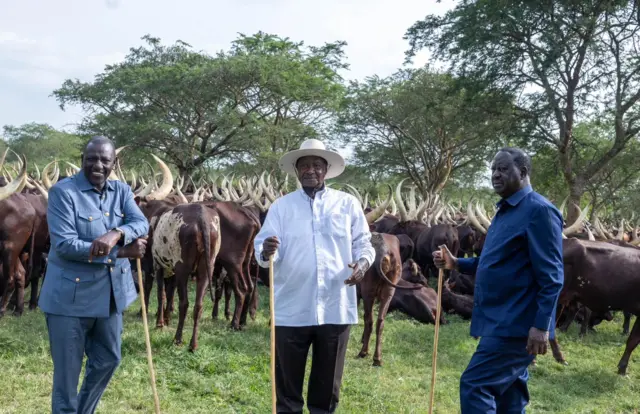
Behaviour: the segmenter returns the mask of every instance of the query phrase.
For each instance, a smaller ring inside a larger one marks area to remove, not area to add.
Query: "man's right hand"
[[[274,255],[280,244],[278,238],[275,236],[274,236],[267,238],[263,243],[263,247],[262,256],[267,259]]]
[[[432,253],[435,266],[439,268],[444,269],[452,270],[457,268],[457,258],[455,258],[449,250],[446,245],[441,245],[440,248],[444,250],[444,256],[441,251],[442,250],[437,250]]]
[[[118,258],[130,258],[134,259],[141,258],[145,255],[147,243],[146,236],[145,238],[139,238],[135,240],[131,243],[119,249],[118,254]]]

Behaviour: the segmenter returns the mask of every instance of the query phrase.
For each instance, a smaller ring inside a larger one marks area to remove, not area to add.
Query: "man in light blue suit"
[[[52,399],[53,414],[68,413],[94,413],[101,397],[121,360],[122,313],[137,297],[128,258],[141,258],[145,253],[148,222],[136,204],[131,188],[125,183],[107,180],[117,160],[113,141],[98,135],[89,141],[82,155],[82,169],[75,175],[59,182],[49,190],[47,217],[51,241],[46,274],[39,299],[39,307],[45,312],[54,369]],[[84,381],[79,394],[77,388],[85,352],[87,357]]]

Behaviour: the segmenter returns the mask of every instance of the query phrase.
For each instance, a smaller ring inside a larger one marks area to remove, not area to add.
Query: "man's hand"
[[[147,238],[146,236],[143,238],[139,238],[135,240],[131,243],[119,249],[118,254],[118,258],[129,258],[136,259],[141,258],[145,255],[147,244]]]
[[[89,249],[89,259],[92,259],[94,257],[100,257],[108,255],[120,239],[121,235],[118,231],[112,230],[96,239],[92,243]]]
[[[441,245],[440,248],[444,248],[444,257],[440,250],[432,252],[434,263],[439,269],[446,269],[451,270],[457,268],[457,258],[454,257],[446,245]]]
[[[353,269],[352,274],[348,279],[346,279],[344,283],[350,286],[352,286],[360,282],[363,278],[369,266],[367,259],[362,258],[357,261],[359,262],[349,264],[348,266]]]
[[[549,331],[543,331],[534,327],[530,327],[527,345],[527,350],[530,355],[545,355],[547,351],[547,345],[549,337]]]
[[[278,239],[275,235],[264,240],[263,245],[262,257],[267,259],[273,255],[274,255],[280,244]]]

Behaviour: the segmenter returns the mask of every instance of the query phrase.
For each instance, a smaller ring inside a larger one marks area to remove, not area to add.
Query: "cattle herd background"
[[[640,405],[640,370],[633,352],[640,340],[640,215],[636,214],[640,199],[640,9],[635,1],[537,2],[460,2],[442,16],[430,15],[412,25],[404,34],[408,44],[406,65],[391,76],[347,81],[346,43],[338,41],[314,47],[263,32],[239,36],[227,51],[209,54],[180,41],[168,46],[149,35],[120,62],[108,66],[90,82],[68,79],[52,95],[63,109],[80,108],[85,116],[75,130],[61,131],[40,123],[3,127],[0,155],[0,412],[43,412],[49,403],[52,370],[43,315],[37,308],[38,289],[45,274],[49,244],[46,216],[48,190],[57,182],[79,171],[81,149],[89,135],[104,134],[117,142],[118,162],[110,179],[128,182],[151,227],[143,270],[145,298],[156,328],[151,333],[162,412],[269,412],[269,357],[268,274],[253,259],[253,240],[274,200],[300,187],[296,179],[279,172],[276,159],[311,136],[349,153],[346,172],[327,185],[352,194],[361,204],[375,239],[393,247],[381,252],[358,287],[360,322],[351,332],[340,409],[344,412],[426,412],[437,295],[432,252],[444,243],[458,257],[479,255],[498,200],[487,186],[488,163],[500,146],[520,146],[533,155],[532,187],[558,205],[565,218],[563,249],[566,279],[556,313],[557,336],[550,341],[551,355],[537,358],[531,370],[532,412],[636,413]],[[467,334],[473,306],[474,274],[445,273],[435,412],[458,412],[458,379],[477,343]],[[152,400],[148,383],[142,327],[137,301],[125,314],[122,364],[105,394],[100,409],[109,413],[151,412]],[[412,58],[423,51],[431,52],[428,66],[409,68]],[[183,329],[191,329],[189,345],[183,345]],[[397,290],[391,285],[414,286],[413,290]]]

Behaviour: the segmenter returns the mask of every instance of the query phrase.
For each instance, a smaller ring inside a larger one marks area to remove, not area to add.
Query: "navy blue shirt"
[[[481,257],[458,259],[459,271],[476,275],[471,331],[471,336],[527,337],[531,326],[548,332],[556,324],[553,320],[558,298],[563,285],[564,276],[562,242],[563,219],[559,210],[545,198],[527,186],[511,196],[497,203],[498,209],[488,230]]]

